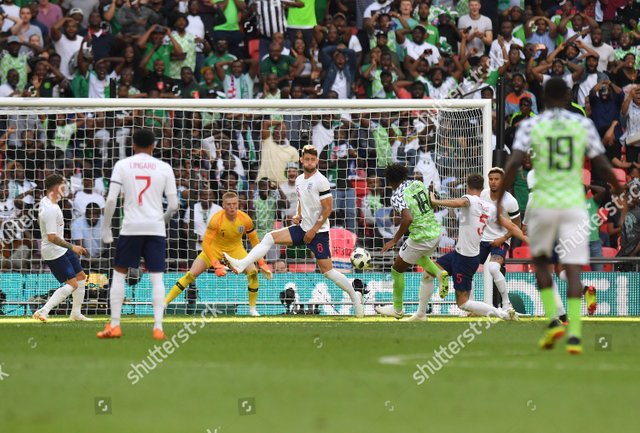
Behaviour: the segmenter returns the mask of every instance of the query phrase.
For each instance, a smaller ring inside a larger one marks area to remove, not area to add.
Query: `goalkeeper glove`
[[[220,263],[219,261],[215,261],[214,263],[213,261],[213,268],[215,272],[215,275],[218,277],[226,276],[227,272],[225,266]]]
[[[259,262],[258,260],[258,265],[261,272],[262,272],[266,279],[271,280],[273,276],[271,271],[264,260],[260,260]]]

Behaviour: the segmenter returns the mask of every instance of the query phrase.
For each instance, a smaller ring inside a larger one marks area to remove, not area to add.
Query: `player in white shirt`
[[[449,273],[453,277],[456,294],[456,302],[459,308],[465,311],[482,316],[498,317],[505,320],[514,319],[514,311],[506,312],[483,302],[470,300],[473,278],[479,266],[479,256],[482,234],[487,224],[492,223],[498,220],[511,234],[526,242],[526,238],[519,227],[503,216],[498,214],[495,206],[489,202],[483,201],[480,197],[484,183],[483,177],[479,174],[472,174],[467,177],[467,194],[455,199],[438,200],[434,195],[431,201],[434,206],[442,206],[452,208],[460,208],[458,241],[454,251],[446,254],[437,260],[437,264]],[[443,286],[440,291],[441,298],[446,297],[448,286]]]
[[[333,268],[331,257],[329,239],[329,223],[328,218],[332,211],[332,198],[328,179],[318,171],[318,153],[314,145],[305,145],[302,150],[300,161],[303,166],[304,173],[296,178],[296,188],[298,196],[298,206],[296,215],[292,218],[294,225],[278,230],[267,233],[259,244],[255,246],[245,258],[241,259],[232,258],[224,252],[224,257],[234,272],[240,273],[248,266],[264,256],[274,244],[281,245],[301,245],[306,244],[308,249],[314,253],[318,267],[325,277],[331,280],[349,295],[354,307],[354,313],[356,317],[363,317],[364,313],[361,301],[348,279],[341,273]]]
[[[122,305],[124,300],[125,278],[129,268],[139,268],[140,257],[144,257],[152,286],[152,301],[154,316],[153,338],[160,340],[165,338],[162,328],[164,305],[164,292],[163,275],[165,267],[166,235],[166,225],[178,208],[177,189],[174,173],[170,165],[152,156],[155,144],[155,136],[150,130],[140,129],[133,134],[133,145],[134,155],[117,162],[113,169],[106,205],[102,236],[104,244],[112,243],[111,222],[121,190],[124,196],[124,219],[118,240],[114,263],[114,268],[110,295],[111,323],[106,325],[104,331],[98,333],[98,338],[119,338],[121,334],[120,321]],[[167,198],[167,209],[163,212],[163,196]]]
[[[484,265],[490,255],[490,261],[486,265],[501,296],[503,309],[509,311],[512,307],[508,296],[508,292],[505,278],[501,272],[501,268],[510,246],[510,239],[512,235],[508,230],[495,222],[488,223],[482,235],[480,246],[479,263]],[[495,167],[489,170],[488,178],[489,182],[489,188],[484,189],[481,194],[480,198],[497,206],[496,200],[500,184],[504,175],[503,169]],[[510,193],[506,192],[504,197],[502,215],[513,222],[516,226],[521,227],[520,214],[517,200]]]
[[[54,174],[47,177],[44,183],[46,195],[40,202],[38,217],[42,239],[41,250],[42,257],[58,281],[65,284],[56,290],[43,307],[33,314],[34,319],[46,322],[50,311],[72,294],[73,302],[70,319],[76,321],[83,321],[90,320],[80,313],[84,297],[86,276],[78,259],[78,255],[88,255],[87,250],[81,246],[71,244],[63,239],[64,231],[64,223],[63,214],[58,204],[65,192],[65,180],[61,175]]]

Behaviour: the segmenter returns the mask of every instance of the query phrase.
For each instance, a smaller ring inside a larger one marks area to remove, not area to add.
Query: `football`
[[[371,263],[371,257],[370,253],[363,248],[355,248],[350,257],[351,262],[354,268],[360,270],[365,269],[370,267]]]

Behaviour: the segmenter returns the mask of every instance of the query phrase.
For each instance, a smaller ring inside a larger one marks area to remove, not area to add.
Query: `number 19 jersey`
[[[593,122],[589,119],[563,109],[549,109],[540,115],[522,122],[516,133],[512,149],[531,153],[531,158],[536,174],[536,185],[529,208],[560,209],[586,209],[585,195],[582,172],[584,156],[593,158],[606,152]]]
[[[423,182],[406,180],[393,193],[391,199],[391,203],[395,211],[400,214],[405,209],[409,209],[412,215],[413,220],[409,227],[409,238],[417,242],[422,242],[434,239],[441,235],[443,230],[432,209],[429,190]]]
[[[175,176],[170,165],[145,153],[139,153],[119,161],[114,165],[111,182],[121,185],[124,196],[124,219],[120,234],[131,236],[166,236],[163,205],[163,195],[177,195]]]

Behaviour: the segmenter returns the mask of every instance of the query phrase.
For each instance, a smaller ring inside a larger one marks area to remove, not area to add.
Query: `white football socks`
[[[267,233],[263,238],[260,243],[251,249],[247,256],[239,261],[242,269],[238,269],[239,272],[243,271],[250,263],[254,263],[265,256],[270,249],[275,243],[271,233]]]
[[[360,299],[351,284],[349,280],[346,276],[335,269],[332,269],[324,274],[324,276],[332,281],[348,294],[353,304],[356,305],[360,304]]]
[[[72,286],[68,284],[66,284],[61,287],[57,289],[45,304],[39,311],[46,317],[49,313],[49,312],[67,298],[74,290]]]
[[[508,314],[504,311],[496,308],[490,305],[483,302],[469,300],[459,307],[462,308],[460,309],[470,312],[474,313],[480,316],[493,317],[497,317],[505,320],[509,318]]]
[[[86,280],[77,280],[78,285],[77,289],[73,291],[72,295],[73,301],[71,315],[77,316],[81,314],[81,310],[85,295]]]
[[[125,280],[126,274],[114,270],[113,273],[110,291],[111,324],[112,328],[120,325],[121,313],[125,295]]]
[[[553,290],[557,308],[557,315],[560,316],[566,314],[566,311],[561,298],[558,287],[556,283],[552,277],[552,288]]]
[[[149,273],[150,278],[152,287],[152,302],[154,317],[154,329],[158,329],[163,330],[162,325],[164,309],[164,294],[165,290],[163,278],[163,273]]]
[[[417,314],[422,315],[426,315],[428,303],[434,291],[434,279],[432,276],[425,272],[421,279],[419,294],[419,305],[417,310]]]
[[[504,276],[500,271],[500,264],[496,262],[489,262],[488,269],[499,292],[501,296],[502,300],[502,307],[505,309],[511,308],[511,304],[509,299],[507,286]]]

